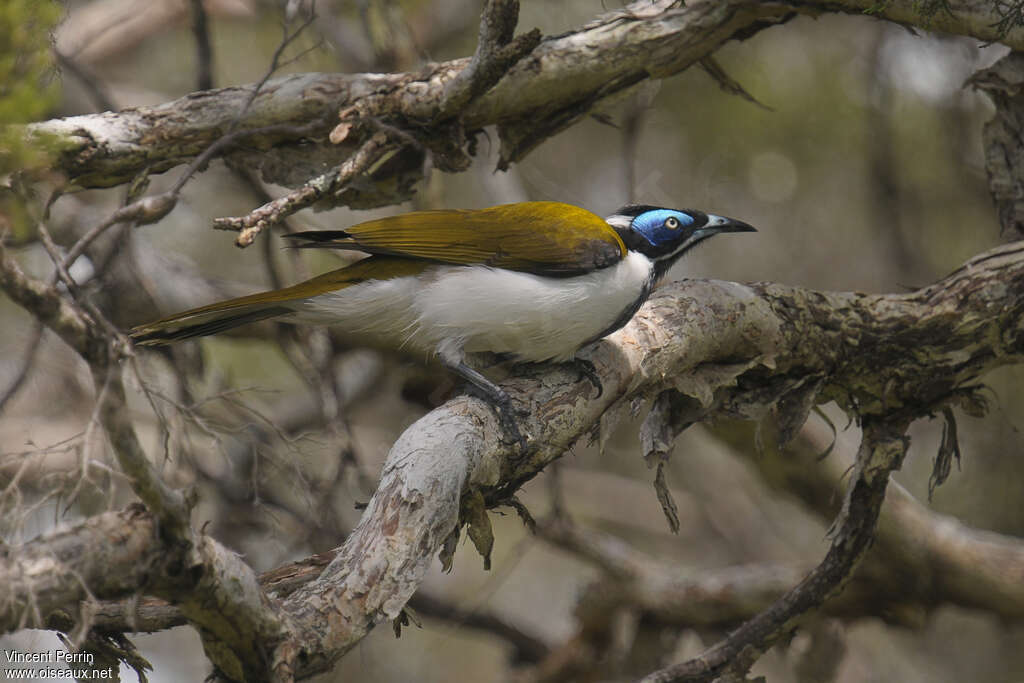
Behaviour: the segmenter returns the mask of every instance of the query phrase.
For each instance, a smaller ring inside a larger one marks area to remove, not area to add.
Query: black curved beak
[[[699,230],[706,231],[709,235],[728,232],[756,232],[757,230],[748,223],[735,219],[718,215],[708,214],[708,222]]]

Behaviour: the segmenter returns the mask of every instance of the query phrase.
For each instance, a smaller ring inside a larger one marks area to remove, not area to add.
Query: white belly
[[[403,346],[460,357],[462,352],[507,353],[526,361],[567,360],[582,345],[604,332],[642,295],[651,275],[652,262],[641,254],[630,252],[619,264],[581,276],[552,278],[480,266],[439,266],[419,276],[369,282],[306,300],[296,316],[305,320],[335,324],[357,339],[365,335],[369,343]]]
[[[513,354],[523,361],[568,360],[580,346],[601,334],[641,295],[650,276],[652,264],[643,254],[631,253],[619,264],[584,275],[566,278],[541,277],[525,273],[481,267],[445,269],[416,296],[418,330],[448,347],[452,339],[468,352],[484,351]]]

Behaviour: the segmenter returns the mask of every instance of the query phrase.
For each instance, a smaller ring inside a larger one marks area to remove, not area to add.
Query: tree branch
[[[490,504],[498,504],[592,427],[604,410],[669,390],[687,407],[686,420],[726,414],[752,417],[774,409],[783,423],[805,416],[808,405],[834,398],[866,418],[866,427],[880,430],[879,442],[865,441],[856,480],[866,488],[848,503],[863,534],[868,528],[863,506],[876,500],[878,475],[868,456],[879,451],[893,456],[892,445],[901,443],[880,416],[898,414],[903,421],[967,397],[965,385],[997,365],[1021,361],[1024,350],[1024,245],[1012,243],[976,257],[942,281],[906,296],[821,293],[773,284],[747,285],[708,281],[681,282],[659,291],[628,326],[590,351],[606,391],[599,397],[571,370],[532,368],[503,384],[526,414],[523,426],[532,449],[524,459],[495,437],[499,426],[491,410],[475,398],[459,397],[421,419],[395,443],[382,474],[381,483],[358,527],[317,580],[289,591],[280,604],[291,625],[274,661],[300,678],[326,669],[380,621],[395,618],[417,588],[431,560],[458,523],[462,492],[476,488]],[[840,537],[834,548],[850,551],[829,561],[844,572],[862,550],[863,536]]]
[[[0,557],[0,586],[4,587],[0,603],[0,624],[5,632],[28,627],[43,627],[53,610],[68,609],[87,597],[118,597],[135,593],[146,583],[146,576],[160,560],[161,552],[160,544],[155,542],[157,531],[156,519],[139,504],[121,511],[98,515],[73,528],[47,535],[15,549],[5,548]]]
[[[741,30],[748,32],[792,16],[793,9],[785,5],[744,2],[706,3],[676,9],[666,0],[638,4],[636,10],[611,12],[575,32],[547,39],[517,63],[486,93],[470,101],[460,113],[461,125],[470,132],[497,123],[503,140],[503,166],[516,160],[547,137],[586,115],[594,104],[649,77],[667,77],[710,54]],[[42,122],[29,128],[35,134],[57,136],[58,166],[78,187],[106,187],[124,182],[143,171],[162,172],[192,158],[217,140],[241,112],[252,87],[235,87],[196,93],[164,105]],[[449,84],[471,82],[470,95],[492,81],[494,68],[511,60],[485,58],[477,61],[488,77],[459,76],[471,61],[462,59],[431,65],[421,72],[378,75],[302,74],[269,81],[239,122],[238,131],[278,125],[284,129],[316,122],[321,126],[311,136],[323,139],[339,111],[360,120],[376,118],[419,124],[425,113],[437,114],[450,96]],[[248,137],[246,149],[230,153],[261,169],[266,180],[294,187],[321,173],[324,163],[336,166],[360,144],[357,139],[340,146],[321,145],[296,152],[288,147],[300,141],[298,136],[281,131]],[[392,203],[409,184],[408,176],[419,177],[421,160],[412,155],[374,178],[376,190],[346,197],[352,207]],[[416,131],[444,167],[445,150],[467,143],[454,137],[452,127],[439,124],[438,128]]]
[[[518,18],[519,0],[487,0],[481,16],[478,43],[475,53],[468,64],[445,86],[441,106],[435,111],[425,109],[423,116],[440,119],[455,115],[473,100],[482,95],[501,79],[512,66],[536,47],[541,39],[540,31],[536,29],[517,39],[512,40]]]
[[[748,37],[761,29],[789,19],[797,13],[847,12],[860,13],[868,10],[885,19],[1001,43],[1024,50],[1024,30],[1016,29],[1000,36],[992,24],[1000,18],[988,1],[952,2],[953,14],[940,13],[924,21],[912,0],[878,3],[873,0],[845,0],[841,2],[758,2],[751,0],[688,3],[682,8],[667,0],[640,3],[605,15],[573,32],[545,38],[534,50],[514,64],[488,92],[470,101],[460,116],[467,131],[497,123],[502,139],[502,167],[516,160],[551,135],[587,115],[594,104],[645,79],[668,77],[711,55],[727,40]],[[471,60],[459,59],[428,66],[421,72],[389,74],[300,74],[269,81],[238,125],[241,131],[279,124],[283,129],[247,139],[247,150],[230,152],[263,171],[265,180],[294,187],[322,172],[323,164],[338,165],[358,144],[289,152],[288,147],[301,139],[286,129],[319,122],[315,137],[324,138],[337,111],[355,112],[359,117],[380,117],[415,122],[433,118]],[[124,182],[144,171],[161,172],[188,161],[218,139],[240,112],[253,87],[243,86],[195,93],[163,105],[42,122],[29,127],[34,133],[57,136],[59,155],[56,164],[79,187],[107,187]],[[356,206],[385,204],[403,196],[387,186],[396,179],[407,178],[398,184],[407,188],[409,175],[419,173],[419,161],[411,159],[375,179],[378,194],[347,197]],[[443,127],[416,133],[439,147],[462,143],[448,139],[451,131]]]
[[[254,573],[241,559],[206,536],[192,531],[189,518],[191,505],[183,493],[167,486],[149,461],[132,425],[118,363],[124,351],[120,340],[102,333],[78,306],[61,296],[53,286],[26,275],[0,242],[0,288],[60,336],[89,363],[97,396],[99,418],[122,471],[128,476],[133,490],[158,519],[157,534],[162,542],[159,567],[150,566],[147,589],[178,603],[189,620],[198,627],[207,653],[219,669],[234,680],[256,680],[263,677],[267,666],[261,644],[279,640],[286,623],[279,612],[272,609],[257,585]],[[14,562],[7,571],[16,586],[32,587],[41,566],[66,579],[77,572],[68,566],[74,555],[58,552],[66,538],[70,547],[76,539],[73,534],[58,537],[54,544],[41,543],[39,552],[29,551],[30,565]],[[0,615],[42,627],[47,614],[31,606],[36,597],[29,592],[22,601],[7,598],[8,609]],[[74,595],[80,590],[96,590],[81,579],[76,586],[64,587]],[[123,589],[125,584],[102,578],[96,582],[99,587],[113,586]],[[126,572],[126,581],[143,579],[137,572]],[[109,519],[99,525],[99,535],[110,530]],[[59,560],[39,560],[47,551],[55,554]],[[82,570],[94,575],[98,565],[86,564]],[[108,546],[118,542],[104,538]]]
[[[1024,546],[1019,539],[973,528],[950,516],[937,513],[920,502],[898,483],[891,481],[880,515],[875,543],[858,573],[865,585],[852,584],[831,613],[841,617],[851,614],[849,607],[868,609],[875,613],[882,611],[899,621],[917,623],[926,612],[946,603],[983,610],[1009,620],[1024,618],[1024,586],[1018,578],[1024,574]],[[769,445],[756,455],[747,448],[754,436],[754,425],[729,421],[712,431],[758,468],[769,486],[801,501],[811,511],[830,521],[838,513],[837,493],[842,487],[848,471],[846,461],[837,454],[821,461],[824,439],[812,439],[803,433],[784,450]]]
[[[696,658],[653,673],[643,679],[644,683],[665,683],[683,681],[712,681],[727,673],[743,677],[755,661],[772,645],[787,634],[815,608],[842,589],[870,545],[891,472],[899,468],[909,446],[909,438],[903,435],[909,421],[905,417],[888,420],[869,419],[864,422],[862,443],[844,506],[836,523],[837,530],[831,546],[824,560],[799,583],[765,610],[732,632],[723,640]]]

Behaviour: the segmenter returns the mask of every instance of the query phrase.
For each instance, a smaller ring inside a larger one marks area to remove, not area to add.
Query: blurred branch
[[[548,653],[549,649],[542,639],[512,624],[495,614],[477,609],[471,610],[462,610],[420,589],[413,595],[408,604],[417,614],[449,622],[456,626],[476,630],[493,635],[509,643],[515,650],[513,661],[531,663],[541,661]]]
[[[81,65],[74,59],[64,54],[58,50],[54,49],[54,54],[57,64],[61,70],[75,77],[82,85],[98,111],[112,111],[117,107],[103,83],[98,79],[85,67]]]
[[[14,377],[0,395],[0,414],[2,414],[6,406],[17,393],[23,385],[33,368],[37,354],[41,347],[44,329],[42,323],[37,320],[33,323],[32,331]]]
[[[899,468],[909,446],[909,437],[904,435],[908,422],[907,417],[885,419],[865,418],[861,446],[842,511],[835,523],[837,529],[826,558],[801,581],[767,608],[732,632],[724,639],[694,659],[654,672],[643,679],[645,683],[666,683],[680,681],[714,681],[724,675],[744,678],[753,663],[773,644],[787,635],[816,608],[841,590],[870,545],[891,472]]]
[[[978,72],[969,79],[968,83],[986,94],[994,103],[996,110],[994,117],[985,124],[983,132],[984,151],[990,191],[997,207],[1003,238],[1008,241],[1024,239],[1024,150],[1019,143],[1024,132],[1024,54],[1012,52],[991,67]]]
[[[198,90],[210,90],[213,86],[213,52],[209,29],[209,17],[202,0],[190,0],[191,12],[191,25],[196,44],[197,64],[196,86]]]
[[[842,592],[823,604],[822,612],[843,621],[877,616],[890,623],[917,628],[931,610],[950,605],[982,610],[1012,622],[1024,618],[1024,588],[1018,579],[1024,572],[1024,543],[1020,539],[973,529],[948,516],[937,514],[919,503],[895,481],[890,481],[879,518],[874,542]],[[596,663],[586,655],[604,641],[613,613],[625,609],[637,611],[643,621],[685,628],[729,630],[765,609],[811,569],[800,565],[750,565],[684,572],[678,565],[653,558],[617,537],[586,528],[557,522],[538,525],[538,534],[555,548],[571,553],[600,567],[606,576],[585,587],[575,607],[580,630],[540,665],[538,680],[564,680],[556,672],[585,670]],[[821,444],[801,435],[783,454],[778,448],[755,454],[749,447],[756,427],[750,422],[726,421],[715,430],[762,471],[765,480],[782,492],[797,495],[817,513],[830,520],[837,514],[848,466],[838,456],[820,463]],[[580,647],[580,643],[591,643],[591,648]]]
[[[911,625],[920,623],[925,613],[946,604],[982,610],[1009,620],[1024,620],[1024,587],[1018,578],[1024,574],[1024,543],[1021,539],[973,528],[948,515],[937,513],[921,503],[897,482],[891,481],[879,518],[875,544],[868,553],[855,581],[829,611],[838,616],[848,616],[850,607],[869,606],[875,614],[884,613],[889,620]],[[769,444],[756,456],[748,447],[756,431],[753,424],[729,421],[711,429],[759,470],[766,484],[798,500],[825,520],[835,517],[839,503],[838,493],[842,488],[849,467],[837,453],[822,461],[823,439],[812,438],[807,427],[785,450]]]

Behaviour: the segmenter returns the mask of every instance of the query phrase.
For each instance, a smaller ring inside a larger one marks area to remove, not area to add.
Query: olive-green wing
[[[526,202],[475,210],[442,210],[414,212],[365,222],[344,230],[302,232],[289,235],[299,248],[330,248],[360,250],[368,253],[394,255],[454,264],[478,264],[554,276],[577,275],[615,264],[625,256],[626,248],[617,233],[604,219],[584,209],[557,202]]]

